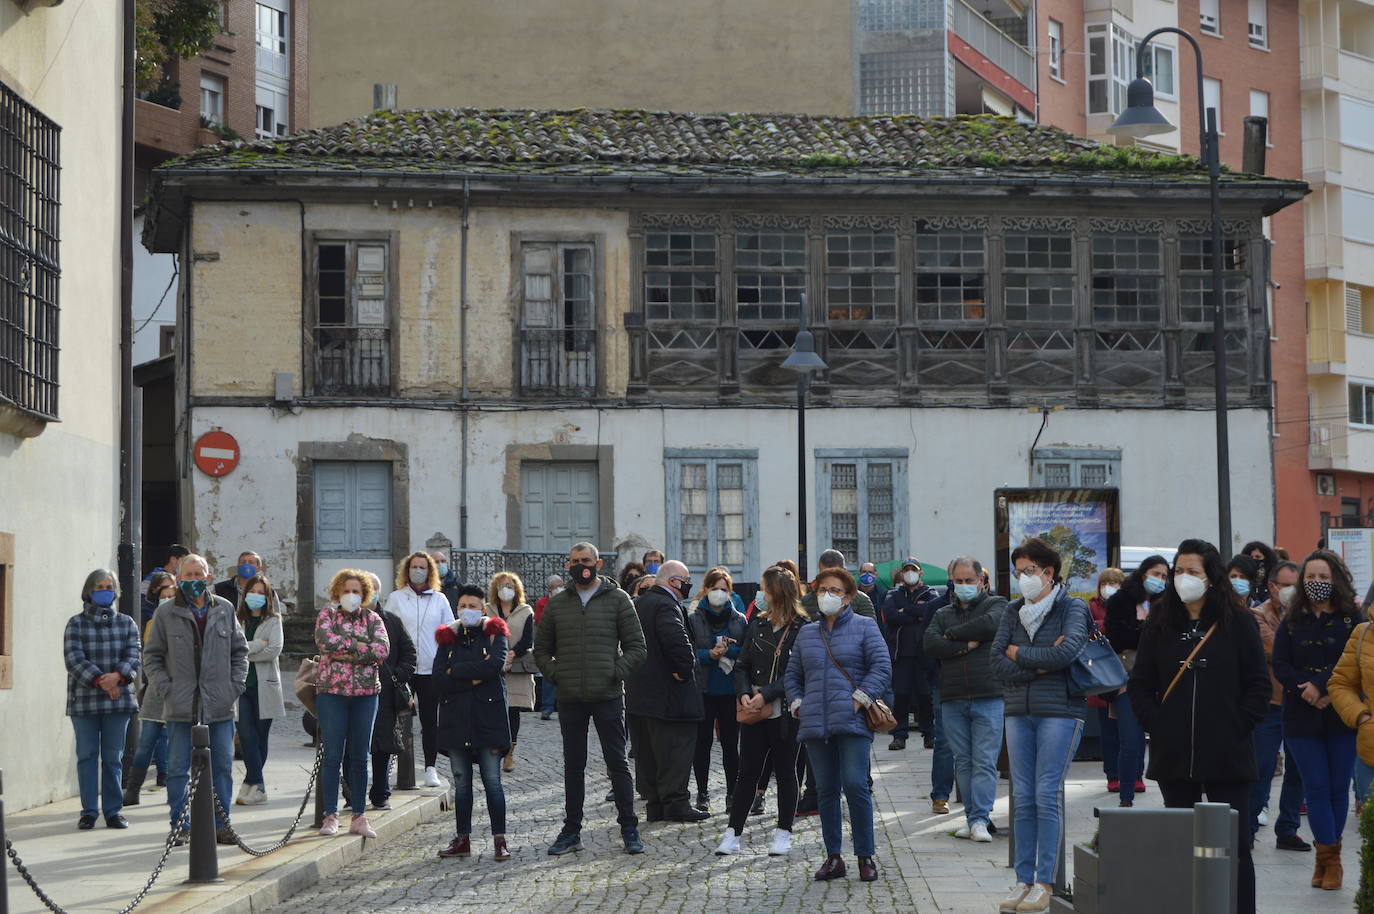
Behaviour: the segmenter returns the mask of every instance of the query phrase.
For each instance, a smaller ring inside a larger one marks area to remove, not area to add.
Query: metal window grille
[[[0,82],[0,399],[26,412],[51,420],[58,418],[59,246],[59,126]]]
[[[567,552],[545,552],[509,550],[451,549],[450,563],[460,583],[472,583],[484,587],[497,572],[506,571],[518,575],[525,587],[528,601],[532,604],[544,591],[546,579],[552,575],[557,575],[567,581]],[[599,551],[599,555],[603,563],[603,574],[614,575],[618,557],[616,552]]]

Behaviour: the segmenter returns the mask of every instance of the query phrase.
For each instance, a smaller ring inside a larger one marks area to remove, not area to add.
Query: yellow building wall
[[[333,125],[371,110],[373,83],[397,83],[400,107],[640,108],[703,112],[765,111],[846,114],[854,109],[850,0],[420,0],[331,0],[310,6],[309,38],[311,127]]]

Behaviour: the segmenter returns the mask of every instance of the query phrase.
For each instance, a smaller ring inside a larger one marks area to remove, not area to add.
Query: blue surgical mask
[[[116,594],[114,590],[96,590],[89,593],[89,599],[92,604],[98,607],[105,608],[112,606],[116,598]]]
[[[1243,579],[1231,578],[1231,584],[1235,592],[1242,597],[1249,595],[1251,589],[1249,580]]]
[[[247,579],[254,577],[258,572],[257,566],[247,563],[237,565],[237,573],[240,578]]]
[[[660,567],[660,564],[656,562],[651,562],[647,565],[645,570],[647,574],[652,575],[656,574]]]
[[[979,587],[975,584],[955,584],[954,591],[956,597],[960,602],[967,603],[973,600],[979,594]]]
[[[874,585],[877,579],[875,574],[870,572],[865,572],[859,576],[859,583],[865,587],[870,587]]]
[[[446,563],[438,563],[438,573],[441,578],[446,578],[448,575],[451,567]]]
[[[1151,595],[1157,595],[1163,593],[1167,587],[1167,583],[1163,580],[1156,577],[1146,577],[1143,582],[1144,589]]]
[[[252,611],[257,611],[261,610],[265,607],[267,600],[266,595],[257,593],[245,594],[244,603]]]

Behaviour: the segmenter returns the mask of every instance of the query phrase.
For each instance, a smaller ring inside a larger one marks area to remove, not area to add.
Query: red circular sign
[[[239,447],[233,436],[223,431],[215,430],[202,435],[194,444],[194,462],[201,471],[212,477],[222,477],[233,471],[238,464],[240,457]]]

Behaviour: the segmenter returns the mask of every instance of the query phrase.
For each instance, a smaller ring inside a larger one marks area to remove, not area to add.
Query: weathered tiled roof
[[[995,116],[918,117],[914,116],[813,116],[798,114],[694,114],[632,110],[590,110],[430,109],[373,113],[335,126],[307,131],[280,139],[227,143],[201,149],[166,166],[169,171],[242,168],[422,172],[445,171],[607,175],[727,175],[894,176],[932,169],[1006,171],[1057,169],[1126,175],[1200,175],[1196,158],[1155,153],[1134,147],[1101,146],[1058,129]]]

